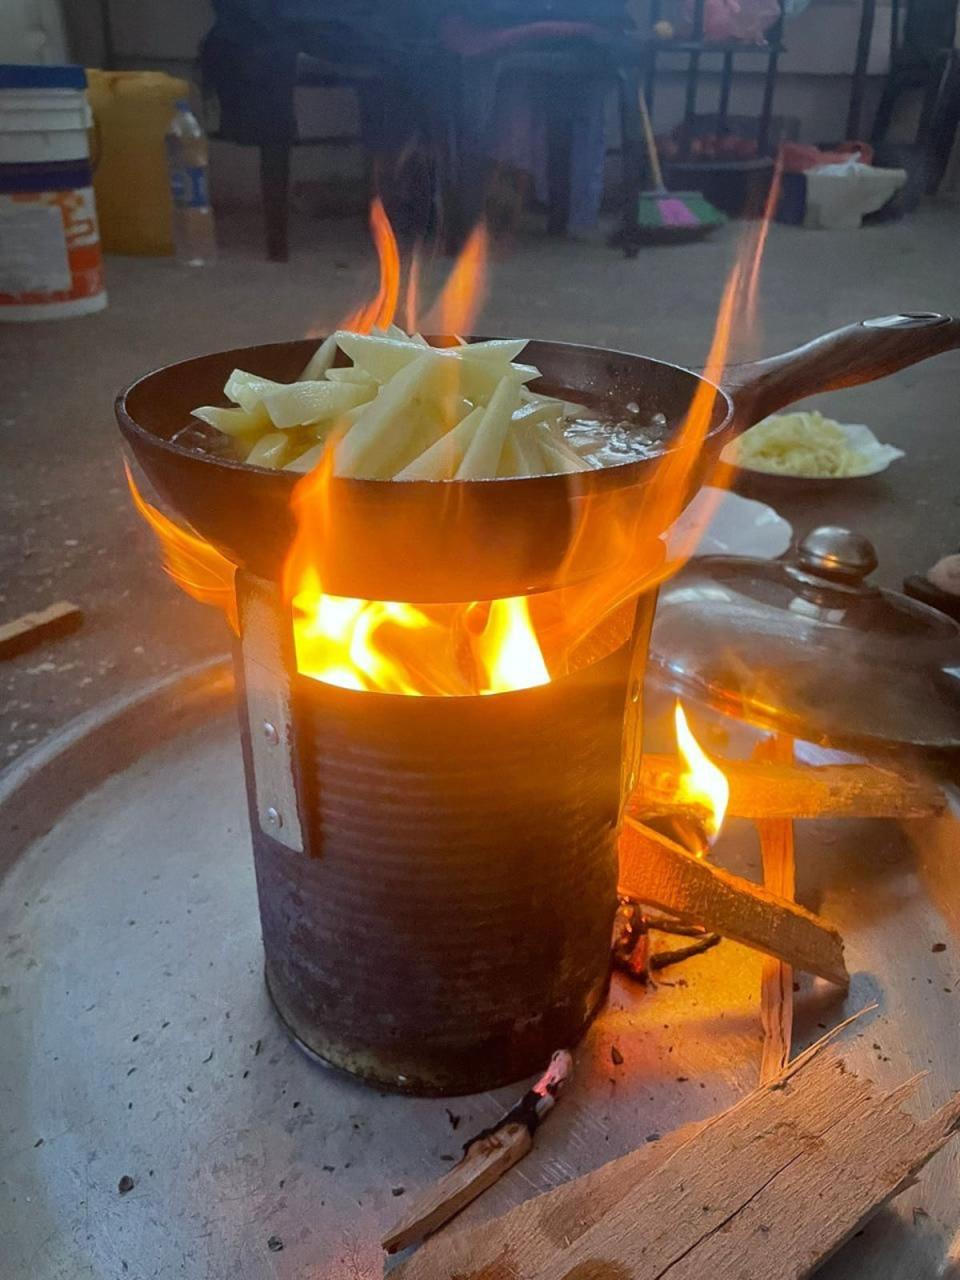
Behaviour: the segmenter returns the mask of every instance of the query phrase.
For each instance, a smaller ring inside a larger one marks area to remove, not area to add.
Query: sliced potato
[[[522,339],[514,340],[498,339],[475,342],[468,342],[458,349],[458,354],[467,359],[481,359],[508,364],[515,360],[527,345],[528,340]]]
[[[247,464],[276,469],[282,467],[290,455],[290,441],[284,432],[277,431],[262,436],[253,447],[245,460]]]
[[[538,398],[521,404],[519,408],[515,410],[512,416],[514,425],[528,427],[543,422],[558,426],[563,416],[563,408],[561,402],[544,398]]]
[[[201,406],[193,410],[193,416],[229,436],[245,436],[269,429],[271,425],[269,416],[260,404],[256,404],[251,413],[243,409],[212,406]]]
[[[513,457],[514,469],[508,473],[502,470],[500,474],[519,476],[532,476],[544,473],[543,455],[536,437],[528,427],[522,425],[518,426],[515,414],[507,442]],[[508,453],[506,447],[503,453]]]
[[[441,480],[453,478],[456,473],[484,415],[484,407],[478,406],[469,413],[454,428],[443,435],[421,454],[394,475],[396,480]]]
[[[551,431],[546,423],[538,423],[534,428],[542,454],[548,463],[551,463],[559,472],[578,472],[592,469],[591,465],[571,448],[559,435]]]
[[[320,462],[323,457],[327,447],[326,441],[320,441],[283,465],[285,470],[306,473],[314,469]]]
[[[379,382],[386,382],[423,353],[423,347],[409,339],[387,338],[339,331],[336,335],[338,346],[354,362],[355,366],[368,372]]]
[[[420,334],[410,336],[392,324],[365,334],[337,331],[322,342],[296,382],[283,384],[242,370],[233,370],[224,391],[238,407],[202,406],[195,415],[232,438],[235,452],[253,465],[309,471],[330,447],[335,448],[337,474],[382,479],[481,479],[589,469],[590,465],[566,443],[563,434],[564,417],[583,408],[530,390],[526,384],[541,375],[534,366],[515,362],[526,345],[524,340],[500,339],[432,348]],[[339,349],[354,362],[350,367],[333,366]]]
[[[377,380],[368,372],[355,366],[337,367],[329,369],[326,374],[327,380],[334,382],[373,386],[377,385]]]
[[[350,427],[337,446],[336,467],[338,474],[388,479],[430,445],[443,432],[440,421],[424,421],[421,410],[437,393],[438,371],[444,358],[440,352],[418,350],[417,357],[384,385],[377,396]]]
[[[224,388],[226,396],[248,412],[254,412],[269,392],[279,389],[286,385],[236,368],[230,375]]]
[[[332,363],[337,351],[336,334],[330,334],[320,345],[303,370],[298,380],[303,381],[311,381],[320,379],[325,375]]]
[[[519,386],[517,378],[511,373],[501,379],[488,404],[456,475],[457,480],[492,478],[497,476],[502,449],[511,424],[511,416],[517,402]]]
[[[261,430],[250,434],[232,436],[231,441],[236,457],[241,461],[245,461],[254,447],[264,434]]]
[[[297,382],[271,391],[263,397],[263,405],[275,427],[282,430],[318,422],[334,416],[373,398],[376,390],[373,386],[361,386],[323,380]]]

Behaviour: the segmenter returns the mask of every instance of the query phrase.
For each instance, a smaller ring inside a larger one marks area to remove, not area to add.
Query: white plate
[[[765,503],[712,487],[704,487],[665,534],[668,555],[671,559],[710,555],[733,555],[772,559],[784,553],[791,544],[793,533],[792,525]]]

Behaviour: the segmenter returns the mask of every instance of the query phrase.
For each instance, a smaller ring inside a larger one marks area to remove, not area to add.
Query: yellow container
[[[175,101],[190,96],[187,81],[158,72],[87,70],[88,98],[93,112],[95,135],[92,148],[95,168],[94,184],[102,245],[107,252],[153,256],[169,255],[173,252],[172,207],[164,138],[174,112]]]

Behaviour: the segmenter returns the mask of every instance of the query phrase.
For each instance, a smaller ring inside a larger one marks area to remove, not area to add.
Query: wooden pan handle
[[[811,395],[877,380],[912,364],[960,346],[960,319],[936,313],[905,313],[867,320],[833,331],[791,351],[764,360],[727,368],[722,384],[734,402],[734,430],[742,430],[787,405]]]

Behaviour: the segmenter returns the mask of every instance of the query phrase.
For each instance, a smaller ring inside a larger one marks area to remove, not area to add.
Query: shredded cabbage
[[[823,416],[819,411],[798,411],[781,415],[772,415],[748,430],[734,442],[731,460],[738,466],[767,473],[813,478],[831,478],[855,476],[863,473],[870,463],[864,454],[851,447],[840,424]]]

